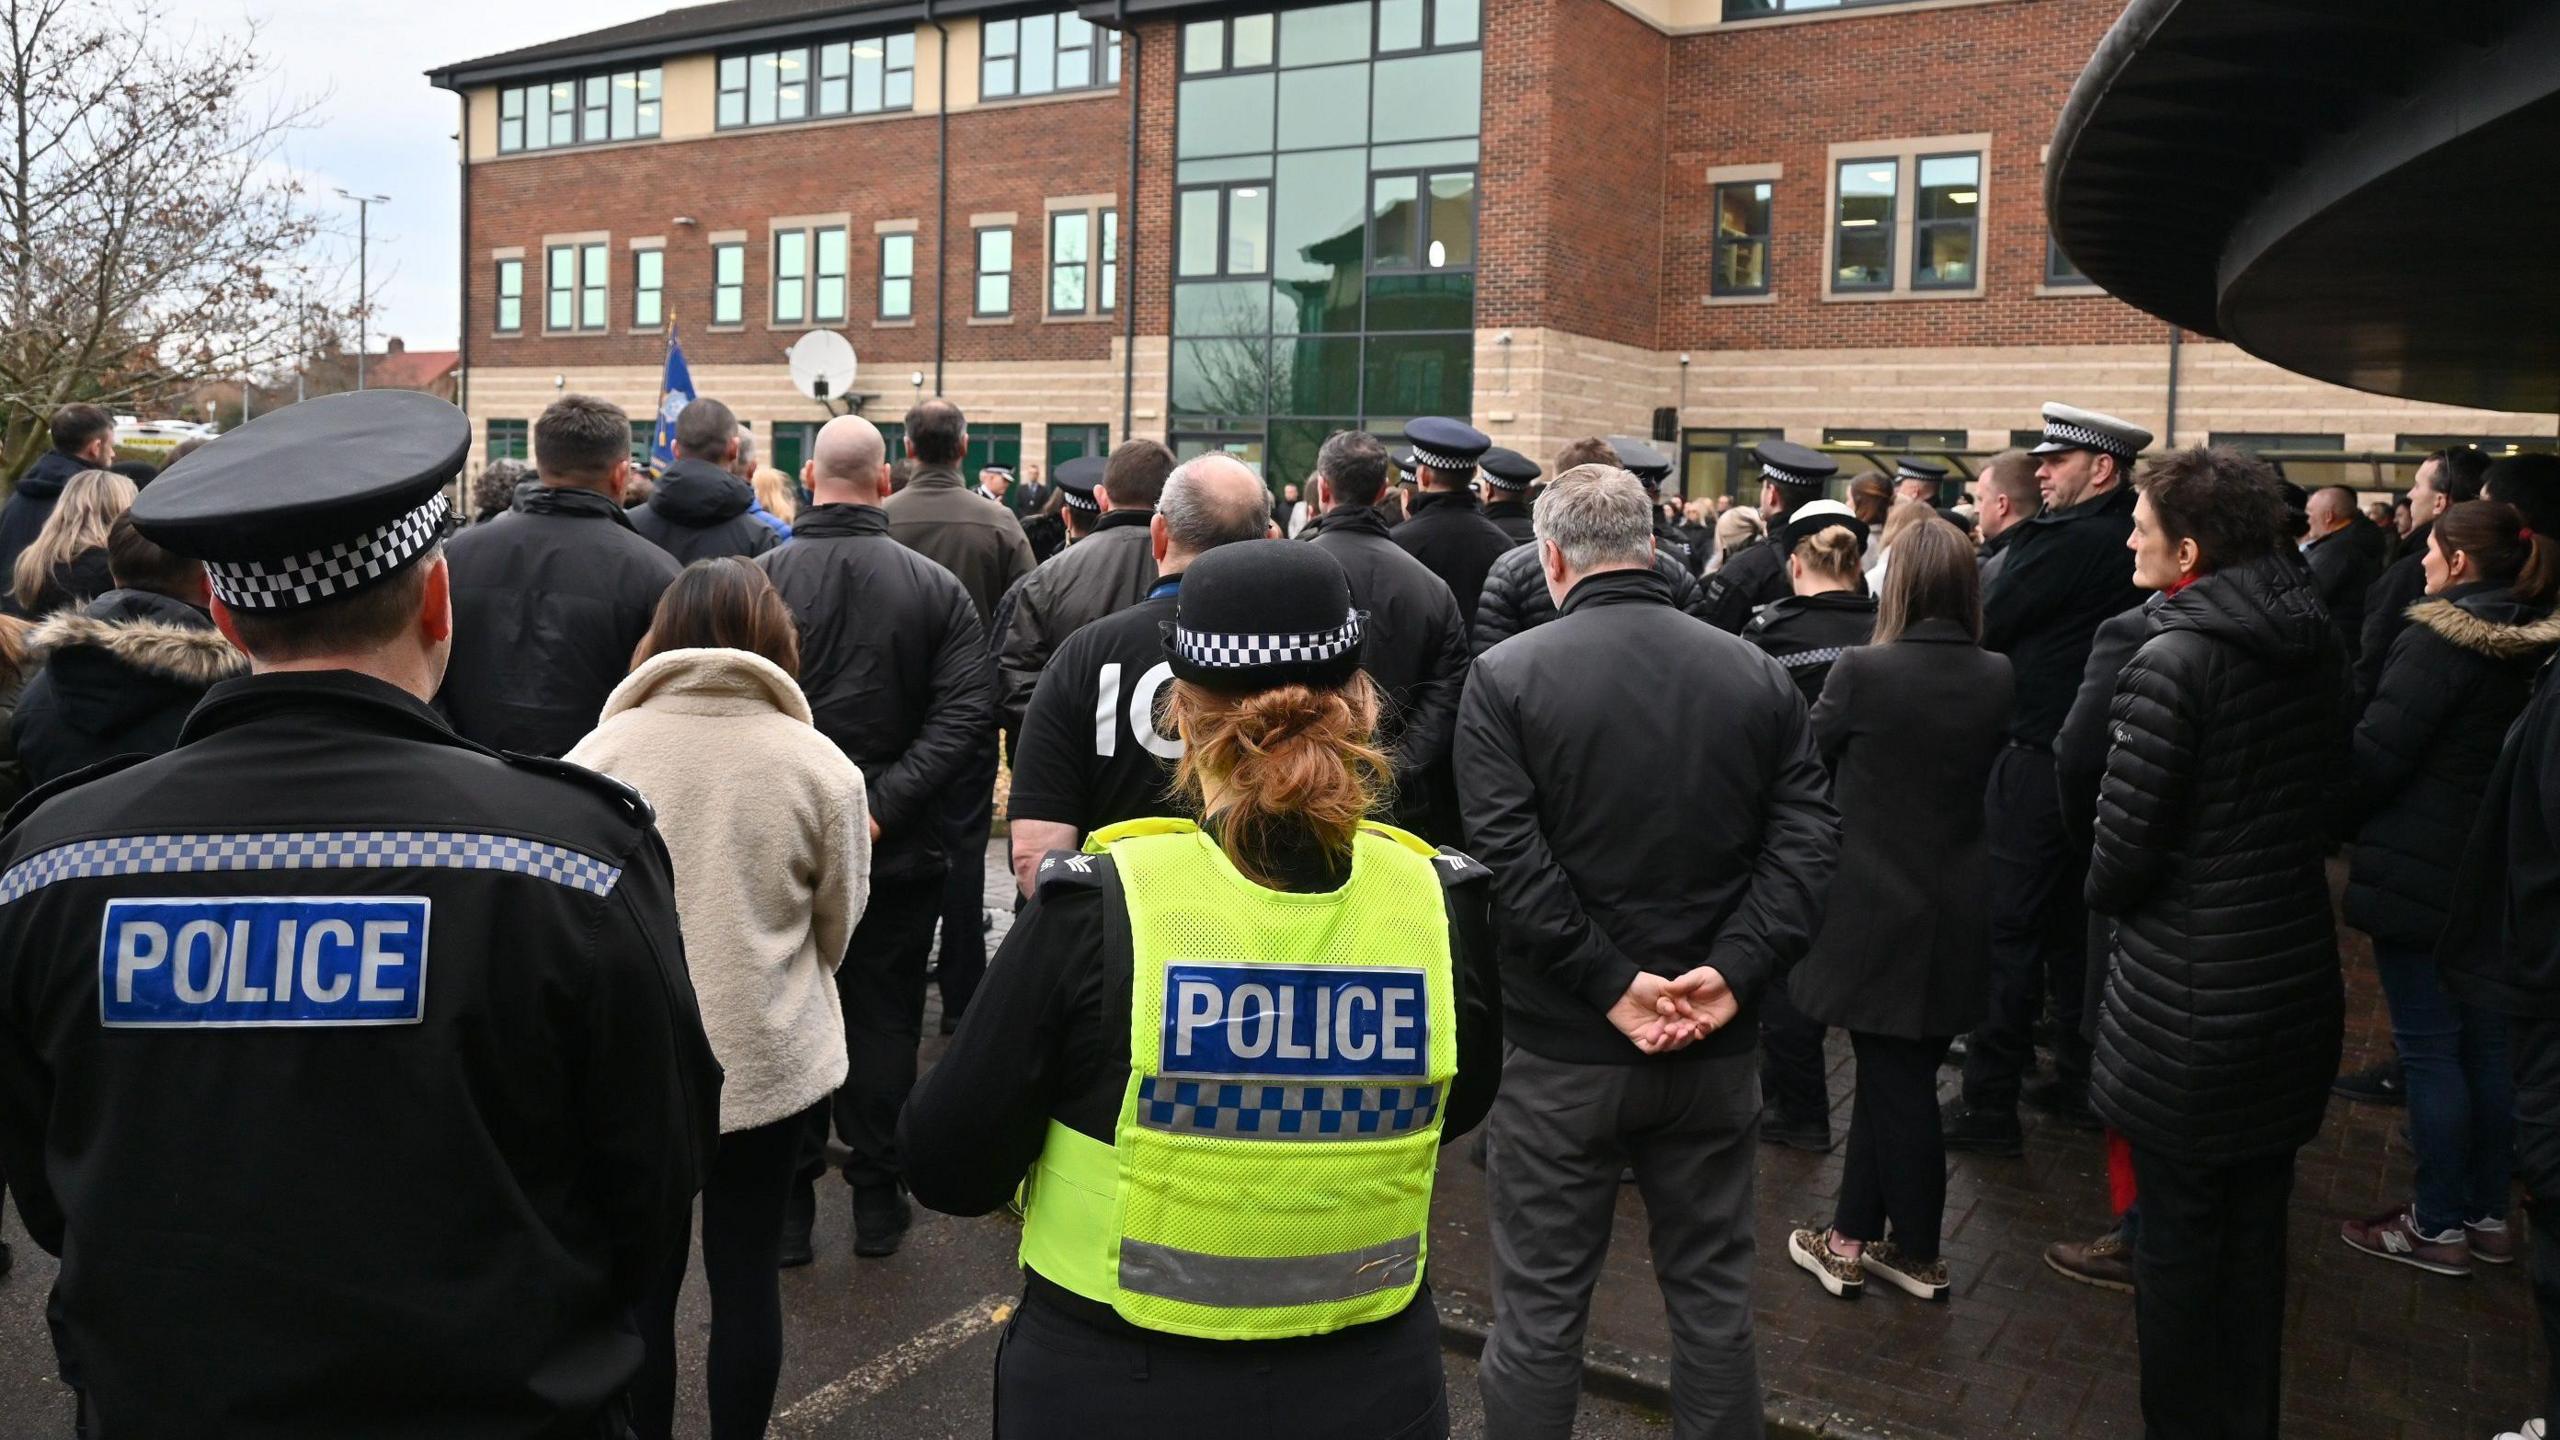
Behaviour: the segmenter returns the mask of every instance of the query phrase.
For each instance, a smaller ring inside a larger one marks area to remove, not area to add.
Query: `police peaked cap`
[[[1819,488],[1836,475],[1838,468],[1836,462],[1809,447],[1773,438],[1753,446],[1752,456],[1760,466],[1765,480],[1782,488],[1803,489]]]
[[[1099,513],[1100,507],[1095,493],[1105,478],[1108,463],[1104,456],[1088,455],[1068,460],[1057,465],[1053,472],[1053,482],[1060,493],[1063,505],[1085,512]]]
[[[1281,540],[1260,540],[1221,545],[1200,556],[1184,571],[1174,620],[1165,626],[1165,647],[1172,673],[1182,680],[1224,693],[1247,694],[1293,684],[1326,689],[1344,684],[1359,667],[1364,622],[1353,606],[1347,575],[1335,557],[1312,545]]]
[[[1914,458],[1905,457],[1897,461],[1896,478],[1934,483],[1942,482],[1949,472],[1946,466]]]
[[[1869,538],[1869,527],[1844,503],[1825,499],[1810,502],[1790,512],[1780,525],[1785,551],[1791,554],[1800,543],[1825,529],[1837,527],[1851,530],[1863,552]]]
[[[2043,438],[2029,453],[2046,454],[2073,450],[2090,450],[2114,455],[2121,460],[2131,460],[2152,443],[2153,433],[2114,416],[2050,401],[2042,406]]]
[[[443,539],[451,512],[443,490],[459,473],[471,442],[471,424],[455,406],[422,391],[386,390],[325,395],[270,412],[218,437],[172,465],[138,496],[131,513],[137,531],[174,554],[204,561],[214,595],[235,611],[279,612],[334,599],[391,577]]]
[[[1608,442],[1618,458],[1620,467],[1633,474],[1647,490],[1657,489],[1669,475],[1673,467],[1672,461],[1644,439],[1628,436],[1609,436]]]
[[[1524,491],[1539,479],[1541,469],[1536,462],[1514,450],[1494,445],[1486,451],[1479,462],[1479,468],[1489,486],[1510,491]]]
[[[1473,470],[1492,444],[1487,435],[1465,422],[1445,417],[1420,417],[1407,424],[1402,434],[1411,449],[1395,459],[1400,468],[1410,471],[1424,466],[1453,477]]]

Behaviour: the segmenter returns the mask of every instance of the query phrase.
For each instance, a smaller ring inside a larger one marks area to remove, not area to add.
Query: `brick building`
[[[791,389],[781,352],[810,328],[842,331],[863,357],[854,392],[877,421],[938,390],[968,408],[980,459],[1055,461],[1136,434],[1237,451],[1294,480],[1329,430],[1449,412],[1538,457],[1576,434],[1644,432],[1673,407],[1692,494],[1724,486],[1732,448],[1763,436],[1894,449],[1997,449],[2054,397],[2125,415],[2176,439],[2357,451],[2548,439],[2550,416],[2452,409],[2315,383],[2165,326],[2092,288],[2049,241],[2041,202],[2044,150],[2062,100],[2121,5],[2115,0],[1354,0],[1274,11],[1156,0],[1044,10],[980,0],[723,0],[433,71],[464,102],[463,396],[484,453],[522,453],[529,421],[560,389],[594,391],[650,415],[670,324],[678,327],[699,389],[731,401],[791,468],[823,412]]]

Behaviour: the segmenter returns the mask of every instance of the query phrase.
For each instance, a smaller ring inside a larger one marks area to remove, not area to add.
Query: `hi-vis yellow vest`
[[[1054,1122],[1026,1187],[1021,1262],[1046,1278],[1149,1329],[1200,1338],[1254,1340],[1321,1334],[1395,1315],[1413,1299],[1423,1274],[1430,1196],[1448,1087],[1456,1071],[1456,1009],[1446,909],[1430,846],[1398,830],[1371,824],[1356,839],[1350,880],[1338,891],[1316,895],[1271,891],[1242,878],[1211,839],[1186,821],[1138,820],[1096,832],[1086,848],[1111,854],[1125,894],[1132,955],[1129,1083],[1109,1146]]]

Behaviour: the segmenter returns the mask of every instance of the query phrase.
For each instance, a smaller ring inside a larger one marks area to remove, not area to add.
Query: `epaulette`
[[[50,799],[86,784],[153,758],[149,753],[135,753],[116,756],[89,766],[64,774],[33,789],[10,808],[4,821],[0,821],[0,833],[13,830]]]
[[[1072,889],[1101,889],[1112,872],[1112,861],[1108,856],[1075,850],[1060,849],[1048,852],[1041,861],[1036,872],[1036,893],[1049,894]]]
[[[510,765],[572,783],[606,797],[642,825],[654,824],[655,810],[637,789],[614,777],[561,759],[500,751],[501,758]]]
[[[1434,871],[1440,878],[1444,888],[1454,888],[1460,885],[1491,880],[1492,872],[1479,861],[1451,847],[1441,845],[1434,856]]]

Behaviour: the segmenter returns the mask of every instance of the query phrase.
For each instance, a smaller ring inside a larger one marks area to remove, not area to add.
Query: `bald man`
[[[2309,528],[2303,551],[2332,624],[2342,638],[2350,658],[2357,656],[2362,635],[2366,591],[2380,575],[2381,533],[2360,513],[2354,492],[2344,486],[2328,486],[2313,492],[2306,503]]]
[[[801,646],[799,679],[816,727],[861,767],[868,787],[873,835],[873,894],[836,976],[847,1034],[849,1073],[833,1104],[834,1125],[850,1151],[844,1176],[852,1186],[856,1255],[875,1258],[895,1252],[909,1221],[895,1141],[896,1118],[914,1081],[929,956],[947,865],[979,866],[976,855],[945,857],[944,797],[990,738],[993,683],[985,637],[973,599],[949,570],[893,540],[881,503],[892,484],[878,429],[860,417],[839,417],[822,428],[802,475],[815,503],[801,515],[793,543],[758,558],[797,620]],[[823,1120],[819,1116],[804,1152],[803,1184],[795,1188],[784,1234],[784,1263],[808,1263]]]
[[[1271,535],[1270,492],[1249,468],[1223,454],[1210,454],[1180,465],[1166,479],[1148,528],[1156,578],[1139,604],[1079,628],[1058,647],[1033,688],[1016,745],[1009,805],[1012,867],[1023,892],[1030,893],[1040,859],[1051,850],[1076,848],[1087,833],[1119,821],[1172,813],[1168,784],[1183,747],[1160,721],[1162,699],[1172,677],[1164,655],[1162,625],[1173,617],[1182,573],[1197,557],[1218,546]]]

